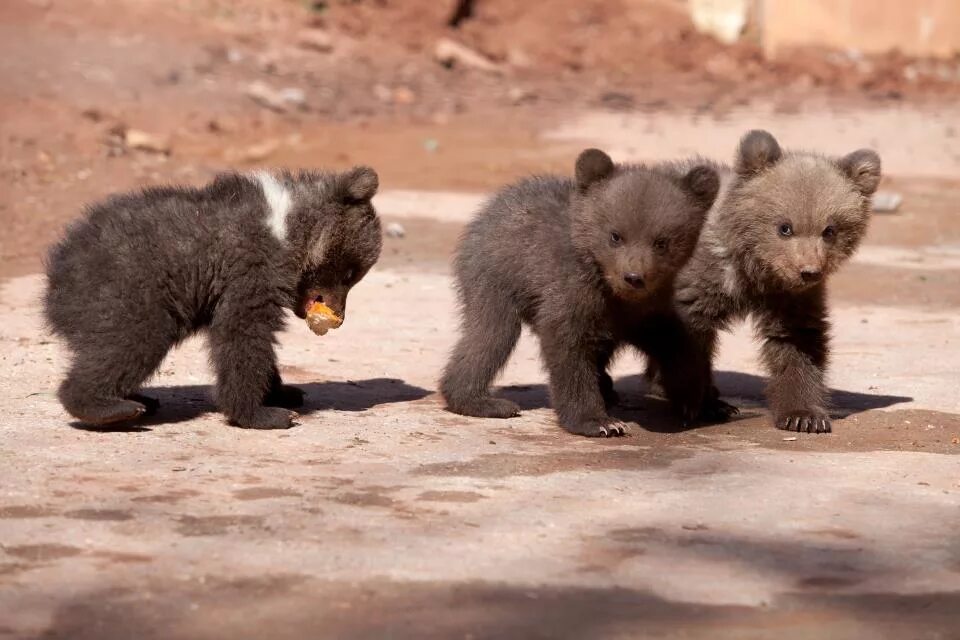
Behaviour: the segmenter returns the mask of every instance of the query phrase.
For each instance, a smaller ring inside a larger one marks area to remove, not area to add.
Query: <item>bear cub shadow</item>
[[[610,414],[619,419],[637,422],[646,431],[664,433],[688,431],[723,423],[717,422],[692,424],[684,427],[672,412],[669,403],[662,397],[650,395],[647,389],[648,384],[643,375],[631,374],[614,380],[615,388],[621,400],[610,409]],[[721,395],[743,411],[724,423],[730,423],[753,417],[752,411],[766,408],[764,390],[767,379],[762,376],[731,371],[715,371],[715,379]],[[913,397],[878,394],[869,394],[830,388],[832,417],[843,418],[870,410],[886,408],[898,404],[912,401]],[[508,399],[518,404],[523,411],[550,408],[548,388],[545,384],[511,385],[500,388],[496,396]]]
[[[381,405],[420,400],[431,394],[431,391],[395,378],[375,378],[360,380],[296,383],[289,383],[305,392],[304,405],[293,410],[303,417],[327,411],[361,412]],[[69,424],[76,429],[103,433],[112,432],[149,432],[152,426],[185,422],[209,413],[219,412],[211,397],[212,388],[205,384],[146,388],[142,391],[144,397],[156,399],[160,403],[153,411],[135,421],[122,422],[97,426],[75,421]],[[326,420],[335,419],[332,414],[325,420],[322,416],[317,420],[321,429]]]

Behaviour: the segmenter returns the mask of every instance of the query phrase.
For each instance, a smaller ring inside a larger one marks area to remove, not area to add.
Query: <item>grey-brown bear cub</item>
[[[281,382],[274,350],[274,334],[283,327],[285,307],[303,317],[311,301],[321,300],[343,318],[348,293],[378,259],[381,248],[380,222],[370,202],[379,181],[373,169],[358,167],[343,173],[300,172],[223,174],[203,188],[167,187],[111,197],[88,208],[85,217],[70,227],[63,241],[51,249],[47,264],[46,318],[53,331],[64,338],[72,353],[72,364],[58,395],[68,412],[84,423],[103,424],[131,419],[156,408],[156,401],[136,393],[174,345],[195,332],[206,331],[218,381],[215,399],[232,424],[253,428],[287,428],[297,414],[282,408],[302,405],[303,392]]]
[[[492,198],[466,228],[454,263],[457,288],[462,306],[462,334],[443,375],[439,388],[451,411],[470,416],[505,418],[519,415],[519,407],[507,399],[491,397],[489,387],[514,348],[524,322],[537,334],[548,373],[551,399],[561,425],[573,433],[589,436],[623,435],[625,425],[609,416],[605,407],[616,399],[607,366],[620,346],[633,345],[664,364],[665,379],[680,382],[671,376],[677,332],[664,324],[658,312],[670,310],[674,276],[693,252],[703,220],[719,189],[719,178],[713,167],[694,166],[680,176],[641,166],[615,165],[605,153],[591,148],[577,158],[574,180],[557,177],[533,177],[507,187]]]
[[[783,151],[772,135],[764,131],[751,131],[742,138],[733,170],[724,170],[724,186],[710,213],[693,257],[677,277],[676,308],[692,338],[693,351],[677,355],[689,368],[686,400],[682,401],[687,416],[724,414],[733,408],[720,401],[711,375],[718,330],[726,329],[733,321],[752,314],[762,346],[762,359],[771,374],[766,392],[776,427],[780,429],[818,433],[831,431],[824,375],[829,350],[826,290],[826,278],[857,250],[866,230],[870,212],[870,199],[881,179],[881,160],[874,151],[862,149],[836,159],[812,153]]]

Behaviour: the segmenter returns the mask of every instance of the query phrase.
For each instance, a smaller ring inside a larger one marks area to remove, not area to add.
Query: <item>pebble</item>
[[[124,143],[128,148],[145,151],[167,154],[171,151],[169,140],[163,137],[140,130],[136,129],[127,129],[124,135]]]
[[[302,48],[324,53],[328,53],[332,51],[334,47],[332,39],[328,32],[318,29],[309,29],[300,33],[297,40],[297,44]]]
[[[384,230],[384,235],[389,238],[404,238],[406,234],[405,228],[401,224],[394,222],[387,224]]]
[[[452,67],[460,65],[491,73],[500,73],[502,68],[483,55],[458,42],[442,37],[435,45],[434,54],[435,59],[445,66]]]
[[[897,211],[902,203],[903,199],[901,194],[896,192],[882,191],[877,191],[872,199],[872,208],[874,212],[881,213],[891,213]]]
[[[306,93],[300,88],[290,87],[277,90],[260,81],[249,84],[244,93],[260,105],[278,112],[285,112],[291,107],[305,109],[307,105]]]

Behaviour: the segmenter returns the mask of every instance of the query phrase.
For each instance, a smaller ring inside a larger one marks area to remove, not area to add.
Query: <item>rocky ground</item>
[[[441,25],[445,12],[424,1],[417,21],[391,3],[195,2],[89,2],[80,12],[67,3],[18,0],[0,5],[0,217],[0,638],[436,637],[952,638],[960,627],[960,332],[960,159],[952,84],[940,79],[905,80],[930,61],[872,60],[873,69],[847,69],[824,53],[796,59],[790,68],[754,61],[748,45],[728,50],[689,31],[669,0],[622,21],[628,36],[656,17],[665,41],[625,67],[614,63],[618,34],[603,48],[586,36],[550,39],[509,25],[608,24],[607,3],[567,3],[548,16],[497,2],[455,31]],[[832,283],[834,434],[788,434],[770,428],[762,399],[763,378],[748,325],[723,339],[718,386],[744,412],[732,423],[679,431],[660,400],[645,394],[636,358],[621,357],[614,371],[624,403],[616,413],[643,426],[628,438],[599,441],[567,436],[552,419],[535,341],[526,335],[499,383],[525,414],[509,421],[472,420],[445,412],[435,393],[437,375],[457,334],[448,263],[457,235],[486,191],[528,172],[568,171],[579,148],[606,147],[619,160],[654,160],[697,152],[726,160],[743,129],[767,127],[785,144],[838,153],[873,145],[885,159],[884,189],[904,197],[898,212],[875,215],[866,246]],[[113,190],[166,181],[200,182],[227,166],[346,166],[360,161],[378,167],[383,190],[374,203],[405,235],[386,239],[383,260],[353,292],[346,326],[319,339],[292,317],[279,349],[285,377],[309,393],[299,426],[286,432],[251,432],[228,427],[209,401],[210,374],[202,339],[191,340],[171,355],[148,389],[163,402],[159,414],[126,431],[95,432],[73,427],[53,397],[67,354],[44,330],[38,309],[42,252],[84,202]],[[434,42],[443,36],[463,43],[499,69],[443,68],[434,58]],[[663,52],[669,45],[754,69],[748,81]],[[562,51],[580,46],[580,70]]]

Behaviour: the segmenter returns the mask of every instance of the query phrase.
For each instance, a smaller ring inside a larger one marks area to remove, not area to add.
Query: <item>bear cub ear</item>
[[[682,179],[682,188],[689,193],[700,208],[705,211],[711,208],[720,189],[720,177],[715,169],[706,165],[695,165]]]
[[[769,132],[762,130],[752,130],[742,137],[737,155],[736,170],[741,177],[749,177],[776,163],[782,156],[782,151],[776,140]]]
[[[881,159],[877,153],[869,149],[860,149],[849,154],[840,159],[839,164],[842,171],[850,178],[862,195],[867,196],[872,195],[876,190],[881,180]]]
[[[341,183],[345,196],[349,201],[358,202],[364,202],[368,201],[376,194],[379,184],[378,174],[372,168],[365,166],[357,166],[343,174]]]
[[[582,151],[576,160],[575,175],[577,186],[581,191],[586,191],[590,186],[599,181],[608,178],[614,171],[615,167],[611,158],[601,150],[592,148]]]

